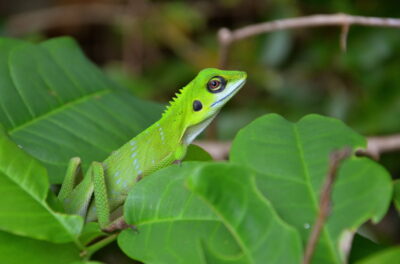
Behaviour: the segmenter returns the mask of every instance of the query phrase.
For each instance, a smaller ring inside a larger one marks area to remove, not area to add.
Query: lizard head
[[[245,72],[237,71],[227,71],[211,68],[201,70],[194,80],[190,83],[191,87],[187,91],[189,100],[187,104],[191,104],[191,111],[188,110],[190,125],[195,125],[204,121],[211,117],[215,116],[218,112],[232,96],[234,96],[244,84],[247,76]]]
[[[193,139],[206,128],[206,127],[218,113],[221,108],[237,93],[244,84],[246,80],[247,74],[241,71],[229,71],[209,68],[201,71],[199,73],[184,89],[185,99],[186,104],[185,109],[186,130],[183,139],[186,144],[190,144]]]

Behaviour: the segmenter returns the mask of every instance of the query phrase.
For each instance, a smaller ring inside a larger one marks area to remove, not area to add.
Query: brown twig
[[[111,4],[78,4],[74,5],[60,6],[21,13],[10,17],[9,18],[5,26],[6,33],[11,36],[20,36],[28,33],[39,32],[62,26],[78,26],[84,24],[108,24],[117,20],[129,17],[129,13],[123,5]]]
[[[359,156],[365,156],[370,157],[376,160],[379,160],[380,156],[385,153],[391,152],[400,151],[400,134],[395,134],[391,135],[383,136],[368,137],[368,144],[367,149],[360,149],[355,153]],[[203,148],[210,153],[213,158],[217,160],[224,160],[228,157],[232,142],[228,141],[223,142],[206,140],[202,140],[200,141],[195,141],[194,144],[198,145]]]
[[[219,63],[219,68],[224,69],[227,64],[227,60],[228,56],[229,46],[232,41],[231,38],[232,34],[230,30],[226,28],[223,28],[218,31],[217,35],[220,46],[219,51],[219,60],[218,65]]]
[[[331,206],[331,196],[333,184],[337,175],[338,168],[339,168],[342,161],[347,158],[351,155],[351,148],[344,148],[337,151],[335,151],[331,154],[330,159],[328,172],[326,176],[325,182],[321,190],[321,195],[320,199],[319,210],[315,223],[313,227],[307,244],[305,253],[303,261],[303,264],[307,264],[311,263],[312,257],[319,238],[320,234],[328,216],[330,212]]]
[[[385,136],[368,137],[368,145],[366,150],[361,149],[357,151],[357,155],[363,156],[367,156],[371,157],[376,160],[379,160],[381,154],[389,152],[399,151],[400,149],[400,134],[394,134]]]
[[[213,158],[215,160],[226,160],[228,156],[231,146],[232,143],[230,141],[220,142],[222,141],[204,140],[195,140],[194,144],[199,146],[206,150]]]
[[[342,51],[345,52],[347,49],[347,38],[350,26],[348,25],[350,24],[343,24],[340,37],[340,46]]]
[[[287,29],[324,26],[343,26],[341,44],[343,49],[349,27],[352,25],[373,26],[378,27],[389,27],[400,28],[400,19],[356,16],[341,13],[336,14],[316,15],[278,20],[246,26],[235,30],[230,31],[230,30],[223,28],[218,32],[218,38],[221,51],[220,52],[220,61],[222,68],[225,68],[227,59],[228,50],[231,44],[236,41],[264,33]]]

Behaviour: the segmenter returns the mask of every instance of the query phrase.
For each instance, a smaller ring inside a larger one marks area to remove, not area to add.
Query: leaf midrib
[[[71,101],[67,102],[59,107],[53,109],[28,121],[17,126],[7,132],[11,135],[17,132],[18,131],[23,129],[40,121],[58,113],[66,109],[75,105],[77,105],[91,99],[95,97],[102,96],[111,92],[111,90],[109,89],[104,89],[106,90],[102,90],[91,93],[84,96]]]

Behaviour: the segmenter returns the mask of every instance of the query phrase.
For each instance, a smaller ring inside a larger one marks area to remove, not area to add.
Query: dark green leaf
[[[363,236],[359,234],[355,234],[355,235],[352,242],[351,248],[351,252],[350,254],[348,263],[354,263],[359,260],[363,259],[370,255],[382,250],[385,249],[385,246],[380,245]]]
[[[318,211],[320,190],[328,169],[329,154],[335,150],[346,146],[357,148],[365,146],[365,139],[337,120],[315,115],[306,116],[297,123],[292,123],[275,114],[262,117],[253,122],[239,133],[233,144],[231,155],[231,160],[235,163],[248,166],[258,174],[257,185],[262,192],[273,205],[281,217],[288,223],[297,228],[305,245]],[[333,207],[327,225],[323,228],[314,258],[314,263],[341,263],[344,253],[339,251],[339,246],[347,231],[353,232],[364,222],[371,218],[376,222],[383,217],[389,205],[392,189],[390,176],[384,168],[369,159],[353,157],[342,164],[333,193]]]
[[[124,231],[119,237],[119,244],[126,254],[135,259],[148,263],[263,263],[267,259],[272,263],[298,263],[301,258],[301,245],[300,238],[295,230],[280,220],[267,200],[261,196],[254,184],[253,172],[243,168],[226,164],[199,163],[189,162],[179,166],[175,165],[159,171],[137,184],[130,193],[124,209],[127,222],[136,226],[137,230]],[[189,186],[205,200],[200,200],[184,187],[184,181],[190,176]]]
[[[358,262],[356,263],[359,264],[391,264],[400,263],[400,247],[394,247],[389,249],[388,249],[377,253]]]
[[[393,192],[393,198],[396,209],[400,212],[400,180],[398,179],[399,180],[395,180],[393,184],[394,187]]]
[[[0,231],[0,249],[1,263],[14,264],[28,263],[33,264],[50,264],[54,263],[61,264],[68,264],[74,261],[80,260],[79,251],[75,244],[71,243],[61,244],[57,244],[14,235]]]
[[[11,137],[30,154],[42,161],[48,169],[51,182],[61,182],[67,163],[72,156],[82,156],[85,168],[93,160],[103,160],[112,151],[127,141],[156,120],[160,112],[159,106],[135,98],[110,81],[91,63],[84,56],[75,43],[69,38],[62,38],[46,41],[38,45],[2,38],[0,42],[0,123],[3,123]]]
[[[123,251],[130,257],[147,263],[207,263],[204,252],[218,252],[219,259],[224,259],[231,264],[243,259],[243,254],[232,236],[216,214],[211,211],[209,207],[194,194],[188,191],[184,186],[185,178],[202,166],[198,163],[190,162],[185,162],[180,165],[174,165],[157,172],[139,182],[130,193],[124,207],[125,217],[127,222],[136,226],[137,230],[124,230],[118,238],[118,242]]]
[[[213,160],[213,159],[209,153],[199,146],[197,145],[195,145],[191,144],[193,145],[189,145],[184,161],[209,161]]]

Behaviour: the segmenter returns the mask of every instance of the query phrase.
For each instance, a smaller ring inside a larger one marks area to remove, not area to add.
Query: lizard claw
[[[180,166],[182,165],[182,160],[176,160],[175,159],[174,164],[178,164],[176,165]]]
[[[127,224],[122,216],[118,218],[109,225],[101,230],[105,231],[103,232],[111,233],[129,228],[138,232],[138,230],[136,226]]]

